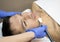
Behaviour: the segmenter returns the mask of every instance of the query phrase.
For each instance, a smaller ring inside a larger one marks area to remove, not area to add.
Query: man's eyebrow
[[[19,23],[21,23],[21,25],[25,31],[25,29],[23,25],[22,18],[21,20],[18,18],[17,18]]]

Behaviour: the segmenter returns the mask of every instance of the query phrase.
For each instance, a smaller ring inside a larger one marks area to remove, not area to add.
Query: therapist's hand
[[[21,12],[8,12],[0,10],[0,18],[3,18],[8,16],[12,16],[16,14],[21,14]]]
[[[42,25],[39,27],[27,30],[26,31],[26,32],[30,32],[31,31],[35,33],[35,38],[44,38],[42,37],[46,36],[45,30],[46,32],[47,26],[46,25]]]

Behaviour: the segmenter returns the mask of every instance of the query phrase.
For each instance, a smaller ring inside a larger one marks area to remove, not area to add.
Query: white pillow
[[[2,37],[2,25],[3,23],[1,21],[0,26],[0,37]]]

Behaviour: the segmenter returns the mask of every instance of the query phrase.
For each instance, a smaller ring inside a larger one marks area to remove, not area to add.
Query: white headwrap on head
[[[60,0],[38,0],[34,2],[38,5],[48,13],[48,15],[50,15],[60,26]]]

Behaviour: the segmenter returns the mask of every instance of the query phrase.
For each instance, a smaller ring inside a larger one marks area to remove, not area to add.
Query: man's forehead
[[[17,14],[13,16],[10,18],[10,21],[13,21],[19,18],[19,19],[23,18],[19,15]]]

